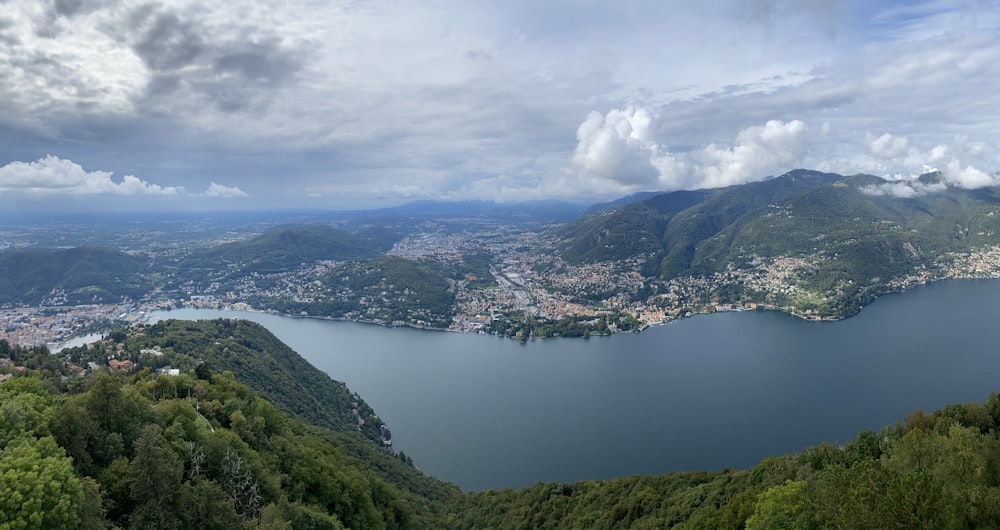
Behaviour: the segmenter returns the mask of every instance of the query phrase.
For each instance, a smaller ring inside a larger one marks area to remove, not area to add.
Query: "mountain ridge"
[[[632,259],[643,259],[642,272],[646,277],[666,282],[686,278],[712,278],[720,284],[713,297],[723,303],[754,302],[797,313],[833,318],[848,316],[882,292],[943,277],[957,255],[1000,246],[1000,193],[994,188],[968,190],[944,185],[940,174],[928,174],[916,179],[918,188],[866,174],[848,176],[797,169],[771,180],[717,189],[674,192],[658,195],[603,213],[586,215],[556,231],[563,260],[575,264]],[[762,278],[773,272],[775,261],[795,260],[795,273],[784,275],[789,287],[801,291],[796,296],[776,295],[777,289],[761,289]],[[897,186],[907,186],[899,198]]]

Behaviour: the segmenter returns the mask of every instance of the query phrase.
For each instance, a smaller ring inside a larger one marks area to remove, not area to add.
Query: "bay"
[[[863,429],[877,429],[900,420],[914,408],[935,409],[950,403],[983,400],[991,392],[1000,390],[1000,281],[946,281],[881,298],[856,316],[840,322],[809,322],[775,312],[756,311],[703,315],[633,334],[586,339],[550,339],[525,343],[488,336],[381,327],[356,323],[282,317],[263,313],[184,309],[156,314],[162,318],[244,318],[259,322],[311,362],[361,395],[391,427],[395,449],[405,451],[424,472],[471,490],[520,486],[542,481],[570,481],[678,471],[749,467],[765,457],[794,451],[822,442],[843,443]]]

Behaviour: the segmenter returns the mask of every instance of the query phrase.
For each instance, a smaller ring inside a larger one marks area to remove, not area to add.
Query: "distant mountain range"
[[[751,269],[778,258],[804,259],[794,280],[806,291],[852,301],[840,309],[825,308],[837,316],[851,313],[892,281],[923,272],[939,270],[951,255],[1000,244],[1000,194],[996,188],[969,190],[946,186],[938,173],[925,174],[909,186],[870,175],[847,176],[804,170],[796,170],[767,181],[710,190],[684,191],[660,194],[613,209],[590,213],[561,228],[563,258],[574,264],[645,257],[644,274],[666,280],[690,276],[709,276],[731,270]],[[729,289],[731,299],[751,296],[747,288]]]

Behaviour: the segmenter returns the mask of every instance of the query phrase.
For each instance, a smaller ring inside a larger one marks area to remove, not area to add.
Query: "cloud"
[[[650,185],[656,182],[659,173],[651,161],[657,156],[658,146],[653,142],[650,128],[652,121],[650,114],[643,108],[628,107],[622,110],[612,110],[603,116],[597,112],[591,112],[577,130],[577,146],[572,161],[585,172],[600,178],[614,180],[626,185]]]
[[[695,162],[694,171],[699,177],[699,185],[703,187],[718,187],[744,183],[763,179],[778,171],[790,169],[807,154],[809,145],[805,123],[799,120],[785,122],[778,120],[769,120],[765,125],[749,127],[739,132],[733,147],[719,146],[713,143],[691,155]]]
[[[415,187],[427,198],[471,194],[605,199],[643,189],[664,190],[722,185],[760,179],[797,166],[845,173],[911,174],[925,163],[938,167],[958,186],[981,186],[1000,166],[996,79],[1000,78],[1000,11],[982,2],[929,0],[910,4],[827,0],[668,3],[646,0],[623,2],[481,2],[470,8],[458,0],[428,2],[291,0],[277,3],[121,0],[0,0],[0,160],[33,160],[46,151],[99,167],[150,168],[163,182],[184,183],[199,198],[212,178],[253,191],[255,199],[231,203],[272,208],[278,199],[290,204],[322,185],[322,195],[347,205]],[[955,147],[960,133],[985,146],[981,154]],[[950,155],[932,161],[922,149],[948,144]],[[274,182],[273,171],[287,164],[297,165],[287,178]],[[391,176],[376,186],[360,173]]]
[[[677,154],[656,141],[653,133],[658,121],[644,108],[628,107],[609,111],[605,116],[592,111],[578,128],[576,149],[571,162],[588,177],[618,183],[626,191],[639,188],[664,190],[712,188],[761,180],[779,171],[790,169],[806,155],[809,145],[805,123],[799,120],[788,121],[771,120],[760,126],[747,127],[738,133],[732,146],[711,143],[701,148]]]
[[[971,165],[964,165],[957,158],[950,161],[942,172],[947,182],[960,188],[969,189],[975,189],[1000,185],[1000,176],[995,174],[991,175],[984,171]]]
[[[250,195],[236,186],[230,187],[211,182],[209,188],[202,195],[206,197],[219,198],[238,198],[249,197]]]
[[[868,133],[866,138],[871,153],[879,158],[888,159],[899,157],[907,152],[908,139],[905,137],[895,137],[889,133],[885,133],[878,137]]]
[[[859,189],[861,193],[874,196],[890,196],[900,198],[913,198],[932,193],[943,191],[946,189],[946,184],[942,182],[927,184],[914,180],[892,182],[876,185],[865,186]]]
[[[12,162],[0,168],[0,190],[10,192],[24,192],[36,194],[109,195],[177,195],[183,192],[184,188],[179,186],[164,187],[144,181],[132,175],[125,175],[121,182],[112,181],[113,172],[101,171],[86,172],[79,164],[47,154],[46,157],[27,163],[18,161]]]

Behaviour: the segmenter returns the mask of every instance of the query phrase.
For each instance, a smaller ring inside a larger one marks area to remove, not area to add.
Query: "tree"
[[[177,528],[181,526],[178,516],[178,499],[183,476],[183,467],[178,457],[168,446],[161,433],[160,427],[155,424],[148,424],[142,430],[135,444],[135,458],[131,466],[131,480],[130,497],[137,505],[132,515],[131,526],[135,528]]]
[[[79,527],[83,507],[84,491],[80,481],[73,473],[72,462],[51,436],[36,439],[28,435],[15,440],[0,452],[0,529],[70,529]]]
[[[0,388],[0,447],[4,446],[12,440],[24,436],[44,436],[49,434],[49,426],[55,414],[54,400],[50,394],[44,390],[40,381],[34,378],[18,378],[4,383]]]
[[[197,365],[194,371],[197,378],[203,380],[211,382],[212,380],[212,373],[210,368],[207,362],[202,362]]]
[[[808,509],[808,499],[805,494],[806,482],[788,480],[785,484],[772,487],[760,494],[754,508],[754,512],[746,522],[746,530],[792,528],[807,528],[819,526]]]

